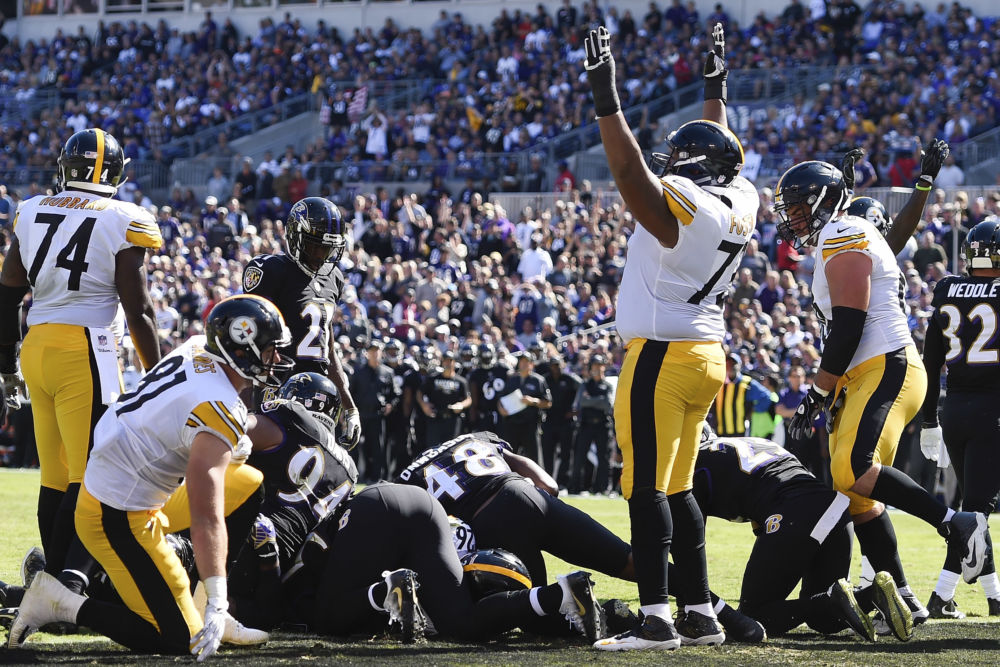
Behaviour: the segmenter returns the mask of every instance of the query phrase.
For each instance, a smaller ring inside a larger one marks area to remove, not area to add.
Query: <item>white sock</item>
[[[382,582],[371,585],[368,589],[368,593],[367,594],[370,605],[377,611],[385,611],[384,607],[380,604],[376,603],[373,596],[373,589],[377,586],[379,586]]]
[[[952,600],[955,594],[960,577],[959,573],[952,572],[945,569],[942,569],[937,583],[935,587],[934,591],[942,600],[947,601]]]
[[[529,595],[530,603],[535,613],[539,616],[546,616],[547,614],[542,608],[538,599],[539,587],[535,587],[530,590]]]
[[[720,613],[728,605],[725,601],[720,598],[718,602],[714,605],[713,610],[716,614]]]
[[[983,591],[987,598],[1000,599],[1000,579],[995,571],[994,573],[980,577],[979,582]]]
[[[689,605],[685,605],[684,608],[686,612],[696,612],[713,619],[717,618],[716,614],[711,603],[701,603],[703,604]]]
[[[871,586],[875,575],[875,571],[867,557],[863,555],[861,561],[861,572],[859,580],[860,586],[863,588]]]
[[[639,608],[645,616],[657,616],[666,621],[670,621],[670,611],[669,602],[658,604],[644,605]]]
[[[954,516],[956,512],[952,508],[948,508],[944,519],[942,523],[946,523],[950,521]]]

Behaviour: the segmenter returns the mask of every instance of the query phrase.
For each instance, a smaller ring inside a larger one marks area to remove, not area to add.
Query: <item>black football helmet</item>
[[[120,185],[125,182],[124,169],[128,161],[118,141],[111,135],[98,128],[92,128],[76,132],[67,140],[57,160],[57,177],[60,190],[77,189],[113,197]]]
[[[315,372],[301,372],[293,375],[287,379],[281,387],[278,393],[279,398],[300,403],[320,422],[332,433],[335,433],[336,425],[339,421],[342,405],[341,398],[337,389],[331,380],[327,377]]]
[[[291,359],[278,353],[273,363],[264,362],[264,352],[273,345],[276,352],[291,344],[291,336],[279,311],[270,301],[255,295],[237,295],[225,299],[216,304],[210,312],[205,322],[206,352],[231,367],[241,376],[260,386],[278,387],[281,383],[275,375],[290,371],[294,363]]]
[[[831,164],[819,161],[808,161],[794,166],[785,172],[777,184],[774,195],[774,209],[779,218],[777,230],[782,239],[796,248],[815,244],[820,231],[826,223],[840,216],[845,210],[849,202],[850,192],[846,186],[842,172]]]
[[[496,361],[496,347],[491,343],[485,343],[480,346],[478,355],[479,367],[484,368],[492,368]]]
[[[849,215],[856,216],[868,220],[872,225],[876,227],[883,237],[887,235],[893,224],[893,220],[889,217],[883,204],[874,198],[863,196],[854,198],[850,203],[846,212]]]
[[[459,361],[462,367],[466,369],[471,369],[475,367],[477,362],[478,354],[477,346],[473,343],[465,342],[459,347]]]
[[[530,575],[524,563],[514,554],[503,549],[495,548],[476,551],[468,554],[461,559],[464,573],[463,581],[468,583],[477,599],[499,592],[512,592],[522,590],[529,590],[532,586]]]
[[[743,166],[744,154],[742,146],[737,138],[728,128],[709,120],[695,120],[684,124],[666,137],[667,153],[652,153],[650,168],[659,177],[672,174],[688,178],[701,187],[711,186],[724,188],[735,180]]]
[[[386,343],[384,350],[384,357],[387,364],[393,367],[397,367],[403,359],[405,351],[405,347],[401,341],[393,338]]]
[[[288,253],[299,268],[309,275],[329,275],[337,266],[346,248],[347,242],[345,234],[346,226],[338,207],[331,202],[321,197],[306,197],[293,205],[288,215],[285,226],[285,235]]]
[[[962,252],[966,265],[966,270],[970,272],[974,269],[1000,269],[1000,219],[991,216],[973,227],[968,233],[962,247]]]

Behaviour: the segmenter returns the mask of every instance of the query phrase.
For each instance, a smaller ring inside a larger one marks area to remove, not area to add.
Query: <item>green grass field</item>
[[[876,645],[864,644],[846,631],[830,638],[803,629],[763,646],[729,646],[686,649],[670,654],[601,654],[575,642],[541,640],[516,634],[483,646],[434,641],[416,646],[405,646],[389,639],[361,639],[348,643],[298,635],[275,633],[270,643],[258,649],[223,649],[211,662],[237,665],[324,664],[470,664],[508,665],[515,664],[577,665],[582,664],[660,664],[666,660],[680,660],[693,665],[872,665],[952,665],[995,664],[1000,653],[1000,619],[989,618],[980,587],[961,584],[956,599],[969,618],[962,621],[932,621],[917,628],[914,639],[906,644],[884,637]],[[27,548],[39,542],[34,512],[38,485],[38,471],[0,470],[0,580],[18,582],[20,561]],[[108,640],[94,636],[56,637],[39,633],[19,651],[0,650],[0,664],[33,664],[44,663],[121,665],[138,664],[145,666],[186,662],[185,658],[134,656]],[[712,588],[729,601],[737,600],[745,560],[754,539],[748,525],[708,520],[708,561]],[[945,552],[943,541],[924,522],[896,513],[893,517],[911,588],[925,601],[932,591]],[[569,501],[587,512],[628,540],[627,505],[622,499],[574,498]],[[599,599],[619,597],[636,609],[638,602],[634,584],[595,574]],[[549,572],[555,574],[575,569],[557,559],[549,558]],[[851,574],[856,581],[859,572],[857,558]],[[993,516],[992,529],[1000,531],[1000,522]]]

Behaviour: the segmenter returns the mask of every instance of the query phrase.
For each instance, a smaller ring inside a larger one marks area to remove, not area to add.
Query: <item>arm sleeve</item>
[[[940,394],[941,369],[944,363],[944,349],[943,332],[936,316],[931,318],[925,338],[923,358],[927,377],[927,390],[922,409],[922,419],[924,424],[938,424],[938,405]]]

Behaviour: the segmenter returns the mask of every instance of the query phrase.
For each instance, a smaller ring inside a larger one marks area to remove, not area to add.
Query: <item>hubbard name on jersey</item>
[[[503,456],[502,449],[511,449],[506,442],[489,432],[479,432],[460,436],[422,452],[398,477],[395,482],[424,487],[439,501],[448,513],[465,521],[470,521],[475,513],[507,480],[521,477],[512,471]]]
[[[745,178],[737,177],[720,198],[711,194],[684,177],[669,175],[660,179],[668,207],[678,221],[679,236],[674,248],[666,248],[639,223],[628,243],[628,253],[617,304],[617,331],[625,341],[638,338],[666,341],[722,341],[725,333],[721,306],[755,226],[759,199],[757,192]]]
[[[23,264],[27,267],[33,301],[27,317],[27,324],[55,323],[97,328],[110,328],[118,308],[119,300],[115,280],[116,256],[120,251],[133,246],[156,249],[162,247],[162,238],[156,222],[150,213],[134,204],[80,191],[68,191],[59,195],[29,199],[19,205],[14,223],[14,232],[18,240]]]
[[[327,275],[310,276],[303,272],[288,255],[280,254],[256,256],[248,263],[243,274],[243,292],[264,297],[276,305],[282,314],[291,333],[293,354],[295,361],[295,372],[317,372],[325,375],[330,362],[329,351],[330,323],[344,284],[344,278],[338,267]]]
[[[123,511],[130,511],[161,507],[184,480],[192,444],[197,433],[207,432],[217,436],[236,451],[246,433],[248,416],[246,407],[221,366],[204,352],[205,336],[194,336],[161,360],[143,377],[135,391],[122,397],[107,410],[96,426],[93,447],[84,480],[87,490],[102,503]]]
[[[843,216],[823,226],[818,238],[816,264],[813,281],[814,307],[825,330],[829,330],[832,307],[831,295],[825,272],[826,264],[840,253],[859,252],[869,257],[872,263],[870,297],[864,329],[859,345],[848,367],[850,369],[867,360],[913,344],[904,310],[904,294],[905,284],[895,258],[888,244],[872,224],[857,216]]]

